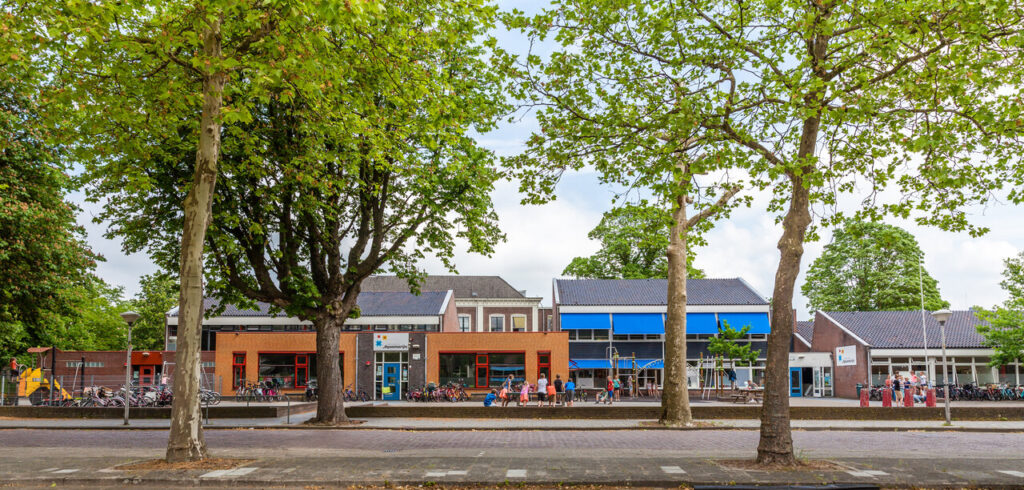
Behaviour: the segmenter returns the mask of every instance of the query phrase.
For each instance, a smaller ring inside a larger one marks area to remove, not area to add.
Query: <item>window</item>
[[[551,366],[550,357],[551,359],[550,352],[538,352],[538,380],[542,374],[550,380],[551,379],[550,364]]]
[[[467,354],[441,354],[439,357],[439,383],[443,385],[451,382],[458,383],[462,383],[468,386],[473,386],[477,385],[473,382],[476,362],[474,353]],[[486,386],[486,380],[483,385]]]
[[[526,316],[524,315],[512,315],[511,319],[512,331],[517,332],[522,332],[526,331],[527,327]]]
[[[605,329],[606,330],[595,330],[593,331],[594,335],[594,340],[605,340],[605,341],[609,339],[609,330]]]
[[[439,358],[439,382],[443,384],[449,382],[463,383],[468,387],[484,388],[493,387],[500,387],[504,380],[511,374],[515,383],[522,383],[525,379],[525,353],[504,353],[473,352],[469,353],[440,353]]]
[[[467,332],[471,331],[471,315],[458,315],[458,326],[460,332]]]
[[[166,347],[168,351],[176,351],[176,340],[177,340],[176,336],[169,336],[167,339],[167,347]]]
[[[215,362],[211,361],[203,361],[205,362],[201,362],[201,368],[204,369],[211,369],[215,368]]]
[[[104,363],[96,361],[85,361],[85,368],[93,368],[104,367]],[[66,367],[71,368],[78,368],[82,367],[82,361],[66,361]]]
[[[263,382],[269,379],[275,379],[281,382],[283,389],[304,388],[310,379],[315,379],[317,366],[315,353],[277,353],[269,354],[259,353],[258,381]],[[339,368],[342,380],[344,380],[343,361],[343,354],[339,354]]]
[[[246,359],[246,353],[234,353],[232,357],[232,387],[237,390],[238,388],[242,387],[245,381],[246,373],[245,369]]]
[[[491,315],[490,318],[490,332],[504,332],[504,323],[505,317],[502,315]]]

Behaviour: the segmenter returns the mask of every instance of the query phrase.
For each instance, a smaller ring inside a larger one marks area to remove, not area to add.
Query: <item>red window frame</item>
[[[233,389],[237,389],[241,387],[241,382],[245,380],[246,368],[245,370],[246,362],[246,352],[232,352],[232,383]]]
[[[550,370],[551,364],[551,355],[550,351],[538,351],[537,354],[538,363],[537,366],[537,379],[539,379],[541,373],[544,373],[546,378],[551,379],[551,374]]]

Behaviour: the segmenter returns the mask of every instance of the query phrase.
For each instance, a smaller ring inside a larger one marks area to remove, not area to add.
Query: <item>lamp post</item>
[[[943,309],[938,311],[932,312],[932,316],[936,319],[940,327],[943,367],[943,375],[945,390],[944,397],[945,417],[946,425],[951,425],[950,402],[950,391],[948,367],[946,349],[945,324],[951,316],[951,311]]]
[[[124,416],[123,425],[129,425],[129,410],[131,398],[130,388],[131,372],[131,359],[132,347],[131,338],[132,324],[141,316],[133,310],[119,314],[127,324],[128,328],[125,382],[124,390],[125,390]]]

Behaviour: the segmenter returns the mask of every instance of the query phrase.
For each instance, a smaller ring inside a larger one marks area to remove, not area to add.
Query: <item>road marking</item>
[[[437,472],[439,471],[430,471],[425,474],[425,477],[443,477],[447,475],[447,473],[443,471]]]
[[[448,476],[466,476],[469,472],[465,470],[450,470],[447,472]]]
[[[62,469],[52,472],[55,474],[66,474],[73,473],[81,470],[77,469]]]
[[[888,475],[888,473],[884,471],[874,470],[861,470],[857,471],[853,470],[846,471],[853,476],[862,477],[869,477],[874,478],[880,476]]]
[[[294,467],[290,468],[289,468],[282,471],[284,473],[290,473],[295,471],[297,469]]]
[[[1002,473],[1020,478],[1024,478],[1024,472],[1019,471],[1007,470],[1001,470],[998,472]]]
[[[215,478],[231,476],[243,476],[255,471],[260,468],[252,467],[245,467],[229,470],[217,470],[209,472],[200,476],[200,478]]]
[[[52,467],[54,468],[49,468],[41,470],[39,471],[42,472],[51,472],[59,469],[59,467]]]
[[[682,469],[678,466],[661,466],[662,471],[668,474],[686,474],[686,471]]]
[[[96,471],[103,473],[115,473],[123,471],[114,468],[104,468],[106,469],[101,469]]]
[[[506,474],[506,478],[523,478],[527,477],[527,470],[523,469],[509,469]]]

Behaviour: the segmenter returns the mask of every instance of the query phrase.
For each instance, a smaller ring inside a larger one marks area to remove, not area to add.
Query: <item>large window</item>
[[[538,380],[542,373],[546,378],[551,379],[551,374],[550,370],[551,364],[550,360],[551,358],[550,352],[538,352]]]
[[[439,358],[439,382],[443,384],[449,382],[463,383],[469,387],[483,388],[500,386],[511,373],[514,383],[522,383],[525,379],[525,353],[500,353],[474,352],[472,353],[440,353]]]
[[[458,315],[458,320],[459,332],[467,332],[471,331],[471,319],[470,315]]]
[[[512,331],[517,332],[522,332],[526,331],[527,327],[527,320],[525,315],[512,315],[511,320]]]
[[[489,321],[490,319],[490,332],[504,332],[504,323],[505,317],[502,315],[491,315]]]
[[[317,362],[315,353],[260,353],[258,357],[259,362],[258,373],[258,381],[263,382],[269,379],[274,379],[280,382],[283,387],[288,389],[305,388],[310,380],[315,380],[317,376]],[[339,353],[339,369],[340,379],[344,381],[343,354]]]
[[[234,353],[232,357],[232,387],[235,389],[242,387],[245,377],[246,353],[243,352],[239,353]]]
[[[568,331],[570,341],[605,341],[609,340],[609,329],[574,329]]]

